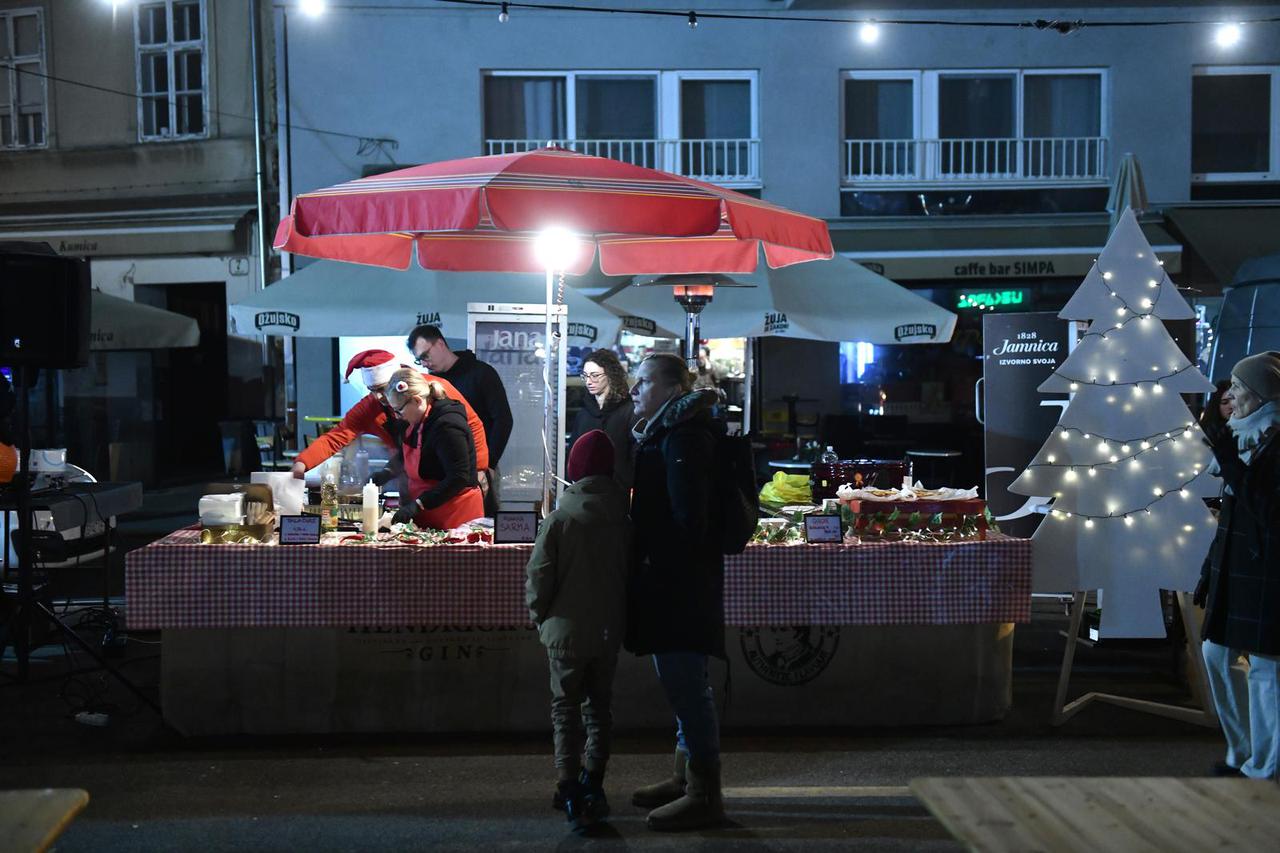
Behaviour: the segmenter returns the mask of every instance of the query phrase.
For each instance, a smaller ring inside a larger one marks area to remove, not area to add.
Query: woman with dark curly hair
[[[635,419],[626,369],[614,352],[599,348],[588,355],[581,372],[588,394],[586,399],[574,422],[568,446],[572,447],[581,436],[595,428],[604,431],[613,443],[615,454],[614,478],[625,490],[631,487],[633,464],[632,460],[634,440],[631,431]]]
[[[1233,399],[1225,395],[1230,385],[1230,380],[1222,380],[1217,383],[1215,391],[1210,394],[1199,419],[1205,441],[1211,446],[1216,443],[1218,439],[1227,428],[1227,423],[1233,412]]]

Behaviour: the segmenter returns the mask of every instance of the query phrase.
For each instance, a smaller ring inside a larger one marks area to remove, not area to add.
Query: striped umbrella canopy
[[[714,185],[614,160],[550,148],[527,152],[444,161],[373,176],[298,195],[276,234],[275,247],[284,252],[406,270],[415,252],[422,268],[449,271],[545,272],[545,265],[534,249],[540,235],[552,227],[569,232],[572,248],[562,266],[569,275],[585,275],[597,260],[604,275],[752,272],[757,268],[761,253],[770,268],[833,257],[826,222]]]

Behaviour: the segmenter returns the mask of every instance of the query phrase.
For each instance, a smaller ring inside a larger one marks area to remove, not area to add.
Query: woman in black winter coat
[[[572,447],[582,435],[596,429],[604,431],[612,441],[615,454],[614,479],[625,489],[630,489],[632,481],[634,440],[631,431],[636,419],[634,413],[626,369],[612,351],[602,349],[592,352],[584,363],[581,374],[588,393],[583,408],[578,412],[573,425],[568,446]]]
[[[1211,691],[1228,745],[1226,760],[1214,768],[1217,775],[1236,775],[1275,780],[1280,759],[1280,686],[1276,683],[1280,658],[1280,352],[1266,352],[1245,358],[1234,367],[1227,395],[1235,409],[1213,450],[1225,487],[1217,532],[1194,597],[1205,609],[1203,652]],[[1233,663],[1243,653],[1250,661],[1247,679]]]

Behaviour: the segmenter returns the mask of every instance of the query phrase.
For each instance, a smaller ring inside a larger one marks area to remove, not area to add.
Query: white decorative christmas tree
[[[1215,530],[1215,522],[1200,498],[1219,494],[1219,483],[1205,472],[1212,457],[1194,417],[1178,395],[1211,391],[1214,386],[1181,352],[1160,320],[1191,319],[1195,314],[1166,275],[1130,210],[1125,211],[1092,269],[1059,315],[1063,320],[1089,320],[1088,330],[1064,363],[1038,388],[1042,392],[1074,394],[1060,421],[1034,459],[1009,488],[1017,494],[1053,498],[1051,513],[1033,536],[1033,591],[1051,593],[1096,589],[1104,591],[1100,632],[1105,637],[1157,637],[1165,635],[1158,589],[1193,590]]]

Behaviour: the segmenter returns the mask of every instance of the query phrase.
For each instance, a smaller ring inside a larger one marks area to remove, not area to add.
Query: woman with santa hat
[[[389,449],[399,450],[400,440],[391,427],[395,426],[395,416],[386,404],[384,392],[392,374],[405,366],[397,363],[394,354],[384,350],[367,350],[356,354],[349,360],[343,380],[348,383],[353,372],[358,371],[361,380],[369,393],[347,412],[340,422],[313,442],[299,454],[292,468],[293,477],[303,479],[307,471],[320,464],[363,434],[376,435]],[[472,437],[478,466],[482,471],[489,466],[488,450],[483,425],[475,411],[456,388],[445,380],[433,376],[431,380],[439,385],[447,397],[461,403]]]
[[[413,522],[420,527],[447,530],[484,516],[483,500],[478,483],[476,452],[462,405],[447,397],[438,381],[409,367],[393,372],[385,392],[388,404],[406,427],[400,444],[408,488],[401,506],[392,519],[393,523]]]

